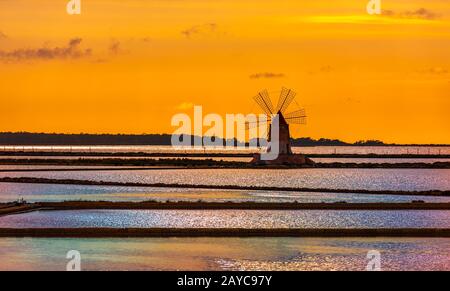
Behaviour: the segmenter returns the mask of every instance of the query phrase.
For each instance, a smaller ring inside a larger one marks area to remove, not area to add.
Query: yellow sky
[[[450,0],[409,1],[399,0],[382,0],[383,16],[371,16],[366,13],[367,0],[310,1],[302,0],[82,0],[82,15],[70,16],[65,11],[66,0],[0,0],[0,131],[119,133],[173,133],[170,121],[173,115],[180,112],[191,112],[190,104],[203,105],[205,113],[259,113],[251,97],[264,88],[275,91],[284,86],[297,90],[297,101],[308,112],[308,124],[291,129],[295,136],[337,138],[348,141],[375,139],[400,143],[450,143]]]

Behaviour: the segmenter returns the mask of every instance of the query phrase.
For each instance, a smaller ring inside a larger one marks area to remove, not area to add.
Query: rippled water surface
[[[276,191],[245,191],[223,190],[210,190],[175,188],[130,187],[69,185],[39,184],[0,183],[0,203],[15,201],[22,198],[29,202],[61,201],[78,200],[101,201],[146,201],[150,200],[163,201],[199,201],[197,200],[223,202],[229,201],[238,202],[246,201],[269,202],[290,202],[297,201],[303,203],[316,203],[325,202],[330,203],[344,201],[351,203],[386,202],[410,202],[414,200],[422,200],[428,202],[450,202],[450,197],[417,196],[401,195],[374,195],[360,194],[326,193],[290,192]]]
[[[78,211],[39,211],[0,217],[0,227],[7,228],[44,228],[102,227],[125,228],[148,228],[152,227],[173,228],[443,228],[450,227],[450,211],[421,211],[417,210],[403,211],[369,211],[347,210],[343,211],[327,210],[287,210],[283,211],[275,210],[141,210],[80,210]]]
[[[82,270],[261,270],[365,270],[367,263],[366,257],[369,250],[377,250],[382,254],[381,270],[450,270],[450,239],[444,238],[132,238],[110,239],[78,239],[0,238],[0,270],[65,270],[67,262],[66,255],[69,250],[79,250],[82,255]]]
[[[25,173],[15,172],[0,173],[0,177],[37,177],[59,179],[75,179],[101,181],[144,183],[189,184],[224,185],[259,186],[296,187],[343,189],[395,190],[406,190],[410,191],[423,190],[450,190],[450,169],[286,169],[282,170],[268,169],[217,169],[213,170],[203,169],[182,169],[178,170],[136,170],[69,172],[29,172]]]
[[[397,163],[424,163],[431,164],[437,162],[450,162],[450,159],[445,159],[423,158],[312,158],[313,162],[324,163],[360,163],[358,164],[365,163],[374,163],[378,164],[383,163],[390,163],[388,164]]]
[[[68,169],[73,170],[94,169],[107,169],[112,167],[110,166],[87,166],[55,165],[0,165],[0,169],[3,172],[7,173],[11,171],[18,170],[48,170],[46,169],[55,170]],[[113,166],[113,167],[118,169],[123,168],[137,168],[134,166]],[[142,168],[144,167],[140,167],[138,168]],[[150,168],[152,167],[147,167]]]
[[[62,160],[60,159],[69,160],[76,160],[81,159],[98,160],[105,159],[137,160],[172,159],[177,158],[195,160],[203,160],[210,159],[216,161],[226,161],[249,162],[253,159],[250,157],[207,157],[209,158],[201,157],[140,157],[118,156],[103,157],[101,156],[27,156],[0,156],[0,159],[8,159],[25,160],[29,159],[40,160]],[[427,163],[429,164],[437,162],[450,162],[450,159],[446,158],[312,158],[313,161],[321,163]],[[0,169],[15,168],[10,166],[8,167],[0,164]],[[52,169],[52,166],[48,167]]]
[[[153,238],[87,239],[0,238],[0,270],[65,270],[67,262],[66,255],[69,250],[79,250],[82,255],[82,269],[87,270],[334,270],[364,270],[367,264],[367,252],[374,249],[382,252],[382,270],[450,270],[450,239],[446,238]],[[190,227],[205,228],[209,227],[286,228],[390,228],[410,227],[425,228],[450,227],[450,211],[322,211],[318,210],[298,211],[248,211],[230,210],[208,211],[158,210],[85,210],[81,211],[40,211],[0,217],[0,227],[112,227],[116,228],[131,227]],[[386,190],[450,190],[450,170],[432,169],[330,169],[260,170],[225,169],[221,170],[171,170],[47,172],[0,172],[0,177],[35,177],[122,182],[262,186]],[[0,203],[23,198],[28,201],[99,200],[121,201],[166,200],[242,201],[331,202],[341,201],[354,202],[408,202],[414,200],[434,202],[450,202],[450,197],[435,197],[263,191],[243,191],[203,190],[172,188],[164,189],[145,187],[121,187],[0,183]],[[293,149],[305,153],[450,154],[450,148],[380,147],[313,147]],[[172,152],[171,147],[72,147],[72,150],[126,152],[131,151]],[[435,162],[443,159],[372,160],[358,159],[316,159],[321,162]],[[0,169],[34,169],[50,168],[54,166],[0,166]],[[63,147],[41,147],[32,150],[69,150]]]

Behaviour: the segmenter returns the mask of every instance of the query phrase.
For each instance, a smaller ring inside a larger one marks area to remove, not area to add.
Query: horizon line
[[[378,147],[379,146],[441,146],[450,146],[450,144],[442,143],[388,143],[382,140],[374,139],[363,139],[352,142],[345,141],[338,138],[327,138],[323,137],[317,138],[308,137],[291,137],[292,140],[307,139],[315,142],[319,142],[322,140],[327,141],[331,141],[344,143],[351,146],[357,145],[358,143],[379,143]],[[82,133],[70,133],[52,132],[54,133],[46,132],[39,132],[17,131],[1,131],[0,135],[10,134],[15,135],[23,134],[38,135],[64,135],[71,136],[75,135],[96,136],[161,136],[172,136],[172,134],[164,133]],[[182,135],[186,135],[192,137],[200,137],[202,138],[211,136],[198,136],[191,134],[179,134]],[[227,140],[226,138],[222,137],[215,137],[223,140]],[[346,146],[344,145],[329,145],[332,146]],[[364,144],[360,145],[364,147]]]

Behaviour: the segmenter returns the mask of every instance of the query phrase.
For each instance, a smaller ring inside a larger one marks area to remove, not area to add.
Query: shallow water
[[[0,227],[5,228],[67,228],[90,227],[135,228],[265,228],[445,228],[450,227],[450,211],[427,211],[417,210],[399,211],[325,210],[210,210],[78,210],[76,211],[38,211],[0,217]]]
[[[425,163],[430,164],[438,162],[450,162],[450,159],[445,159],[423,158],[312,158],[313,162],[324,163],[355,163],[359,164],[364,163],[372,163],[376,164],[387,163],[393,164],[400,163]]]
[[[136,202],[152,200],[159,201],[193,201],[224,202],[228,201],[239,202],[249,201],[260,202],[292,202],[296,201],[302,203],[318,203],[325,202],[330,203],[344,201],[349,203],[390,202],[410,202],[414,200],[422,200],[426,202],[450,202],[450,197],[387,195],[352,194],[340,193],[317,193],[295,192],[271,191],[246,191],[224,190],[214,190],[171,188],[133,187],[99,186],[69,185],[41,184],[0,183],[0,203],[10,202],[15,201],[21,198],[29,202],[52,202],[76,200],[99,201],[131,201]]]
[[[204,169],[182,169],[178,170],[123,170],[113,171],[59,172],[29,172],[25,173],[15,172],[0,173],[0,177],[34,177],[58,179],[74,179],[100,181],[143,183],[190,184],[223,185],[258,186],[295,187],[346,189],[393,190],[419,191],[424,190],[450,190],[450,169],[280,169],[216,169],[212,170]]]
[[[144,157],[116,156],[109,156],[105,157],[99,156],[0,156],[0,159],[13,159],[24,160],[31,159],[44,160],[42,159],[49,160],[77,160],[81,159],[98,160],[106,159],[111,160],[111,159],[130,160],[153,160],[158,159],[156,160],[177,159],[202,160],[227,161],[245,162],[249,162],[253,159],[250,157],[206,157],[208,158],[202,157],[181,157],[183,156],[175,157]],[[0,169],[4,166],[0,165]]]
[[[118,169],[123,168],[144,168],[146,167],[126,166],[107,166],[109,165],[103,166],[82,166],[60,165],[0,165],[0,170],[6,171],[23,170],[44,170],[49,169],[53,170],[68,169],[80,170],[87,169],[91,170],[92,169],[97,169],[114,168]],[[151,169],[153,167],[147,167]]]
[[[78,250],[81,254],[81,270],[256,270],[365,270],[368,261],[366,257],[369,250],[376,250],[381,253],[381,270],[450,270],[450,239],[444,238],[132,238],[110,239],[84,239],[0,238],[0,270],[65,270],[68,262],[66,255],[69,250]]]
[[[249,162],[253,159],[250,157],[207,157],[209,158],[201,157],[139,157],[117,156],[106,157],[96,156],[63,156],[65,157],[57,156],[0,156],[0,159],[10,159],[25,160],[29,159],[44,160],[73,160],[84,159],[95,160],[110,159],[133,160],[140,159],[138,160],[171,159],[177,159],[204,160],[208,159],[216,161],[226,161]],[[313,162],[324,163],[424,163],[431,164],[437,162],[450,162],[450,159],[442,158],[312,158]],[[0,164],[0,169],[4,168],[6,167]]]

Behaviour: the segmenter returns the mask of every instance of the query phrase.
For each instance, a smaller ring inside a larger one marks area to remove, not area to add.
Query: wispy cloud
[[[425,8],[419,8],[419,9],[408,11],[402,11],[398,12],[391,10],[383,10],[381,15],[357,14],[359,15],[320,15],[303,17],[297,20],[308,23],[327,24],[424,24],[439,20],[441,15]]]
[[[7,39],[8,37],[6,34],[1,31],[0,32],[0,39]]]
[[[179,110],[184,111],[192,109],[194,106],[194,104],[190,102],[183,102],[176,106],[176,109]]]
[[[194,26],[182,31],[181,33],[185,36],[185,37],[190,38],[196,35],[201,35],[213,33],[217,30],[217,24],[215,23],[206,23],[208,24],[198,25]]]
[[[333,71],[334,69],[329,65],[325,65],[327,66],[322,66],[319,70],[319,72],[324,73],[329,73]]]
[[[0,59],[6,61],[38,60],[68,59],[76,59],[89,56],[92,54],[92,49],[81,49],[80,46],[82,39],[80,38],[73,38],[68,42],[66,46],[49,48],[50,47],[32,48],[18,49],[10,51],[0,51]]]
[[[320,68],[308,71],[308,74],[312,75],[319,74],[328,74],[333,72],[334,70],[334,68],[330,65],[323,65],[325,66],[321,66]]]
[[[420,9],[409,11],[401,12],[397,12],[390,10],[383,10],[382,15],[390,17],[408,19],[417,19],[430,20],[434,20],[440,18],[441,16],[440,14],[433,12],[425,8],[418,8]]]
[[[422,74],[435,75],[446,75],[450,73],[450,72],[448,69],[441,67],[433,67],[429,68],[423,69],[417,71]]]
[[[266,78],[264,79],[277,78],[281,78],[285,77],[285,74],[281,73],[265,72],[263,73],[256,73],[249,76],[251,80],[252,79],[259,79]]]

